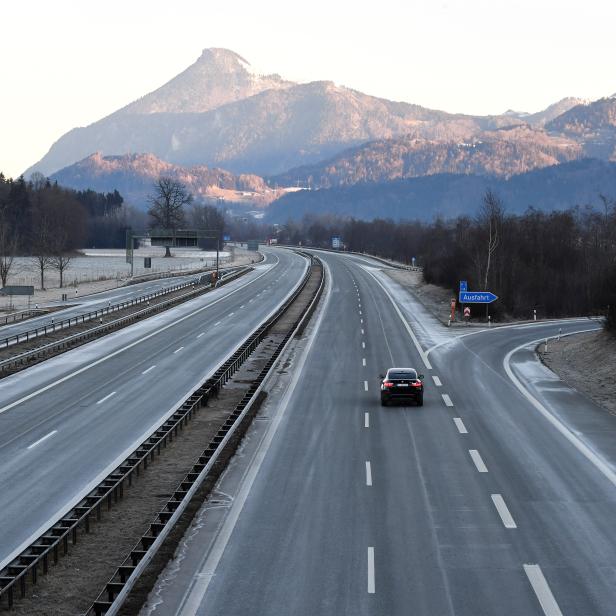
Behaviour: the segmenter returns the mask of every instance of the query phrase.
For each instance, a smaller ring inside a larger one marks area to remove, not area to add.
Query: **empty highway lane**
[[[4,379],[0,383],[0,505],[0,566],[45,528],[50,519],[57,519],[128,454],[142,438],[163,420],[192,389],[221,363],[249,333],[268,317],[298,284],[307,266],[307,259],[289,251],[268,251],[268,260],[249,274],[227,285],[135,325],[68,352]]]
[[[594,321],[575,320],[479,331],[467,336],[442,329],[372,262],[347,256],[321,253],[330,275],[329,288],[304,345],[304,352],[283,389],[275,390],[248,436],[245,452],[218,486],[222,500],[208,513],[207,505],[168,580],[156,588],[146,613],[226,616],[284,614],[428,615],[611,615],[616,601],[616,495],[613,482],[614,454],[604,435],[614,431],[613,418],[544,373],[526,348],[539,338],[599,327]],[[426,376],[424,407],[379,406],[379,375],[392,366],[414,366]]]

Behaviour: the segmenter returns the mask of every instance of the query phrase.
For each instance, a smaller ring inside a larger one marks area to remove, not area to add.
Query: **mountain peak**
[[[238,54],[230,50],[222,48],[205,48],[196,62],[161,87],[128,105],[116,113],[123,114],[185,113],[202,113],[223,105],[255,95],[266,90],[287,88],[295,84],[284,80],[278,74],[262,75],[257,73],[248,61]]]

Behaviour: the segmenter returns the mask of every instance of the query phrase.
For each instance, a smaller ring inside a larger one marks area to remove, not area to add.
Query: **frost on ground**
[[[0,298],[0,312],[9,312],[61,300],[63,292],[67,294],[69,301],[80,297],[125,285],[129,278],[130,268],[125,259],[125,249],[89,249],[81,251],[82,256],[74,257],[64,274],[64,289],[59,289],[59,273],[50,267],[45,273],[45,290],[40,290],[40,274],[37,270],[32,258],[24,257],[16,258],[7,285],[31,285],[35,287],[35,295],[31,297],[19,296]],[[148,247],[134,251],[134,275],[176,273],[211,267],[215,262],[216,253],[211,251],[202,251],[192,248],[184,248],[172,249],[172,258],[164,258],[164,247]],[[220,264],[245,265],[258,258],[256,254],[236,247],[228,251],[220,251]],[[146,256],[152,257],[152,269],[143,268]]]
[[[387,271],[388,275],[402,286],[411,291],[430,313],[441,322],[446,324],[450,317],[450,303],[453,296],[450,290],[434,285],[423,282],[423,275],[421,271],[413,271],[392,269]]]
[[[604,331],[569,336],[549,343],[547,354],[543,344],[537,349],[543,362],[564,381],[579,391],[584,393],[616,417],[616,338],[609,336]]]

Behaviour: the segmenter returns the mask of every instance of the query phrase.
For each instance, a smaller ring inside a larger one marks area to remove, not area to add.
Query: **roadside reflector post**
[[[548,348],[548,338],[546,338],[545,341],[545,351],[547,354]]]
[[[488,326],[491,327],[491,315],[488,315]]]
[[[534,309],[533,312],[533,320],[535,321],[537,320],[536,309]]]
[[[562,332],[562,328],[559,328],[558,341],[560,341],[561,336]]]

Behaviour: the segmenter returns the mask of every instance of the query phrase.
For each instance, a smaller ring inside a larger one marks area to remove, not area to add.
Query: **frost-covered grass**
[[[130,275],[130,265],[126,263],[124,249],[87,249],[79,252],[84,256],[75,256],[64,273],[64,286],[74,286],[94,281],[123,279]],[[153,247],[134,250],[134,275],[140,275],[150,273],[171,273],[191,270],[214,265],[216,252],[195,250],[190,248],[172,249],[172,258],[164,258],[164,248]],[[20,257],[15,260],[7,285],[32,285],[36,288],[40,288],[40,276],[35,259]],[[54,268],[48,268],[45,273],[45,288],[59,288],[59,273]],[[144,260],[146,256],[152,258],[152,269],[144,269]],[[228,260],[229,252],[220,252],[221,264]]]

